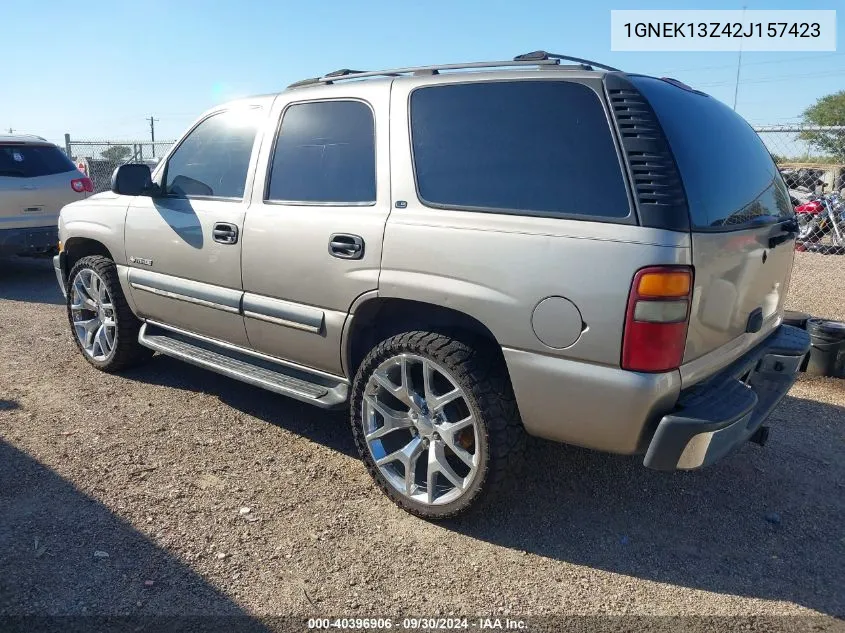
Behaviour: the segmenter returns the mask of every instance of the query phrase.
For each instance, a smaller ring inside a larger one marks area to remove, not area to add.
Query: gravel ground
[[[810,253],[796,252],[795,264],[786,304],[786,308],[810,313],[817,317],[845,321],[845,258],[837,256],[828,256]]]
[[[377,491],[356,456],[344,415],[326,413],[158,355],[142,368],[117,377],[97,372],[85,362],[72,344],[49,261],[0,261],[0,585],[0,614],[222,614],[383,617],[407,613],[537,617],[546,614],[735,615],[845,615],[845,380],[802,378],[772,416],[773,434],[765,450],[750,444],[715,468],[695,473],[662,474],[644,469],[639,458],[613,456],[537,441],[520,486],[486,514],[447,524],[430,524],[403,513]],[[789,307],[845,320],[845,261],[840,257],[797,254]]]

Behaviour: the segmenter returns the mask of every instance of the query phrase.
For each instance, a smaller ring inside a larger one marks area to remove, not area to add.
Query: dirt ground
[[[327,413],[164,357],[120,376],[101,374],[87,364],[72,343],[50,262],[4,259],[0,269],[0,615],[143,615],[365,617],[458,615],[538,618],[557,614],[845,616],[845,380],[801,378],[771,417],[772,435],[766,448],[749,445],[717,466],[700,472],[665,474],[644,469],[640,458],[613,456],[537,441],[530,455],[524,480],[490,512],[461,521],[432,525],[403,513],[377,491],[355,454],[345,415]],[[797,253],[789,307],[845,320],[845,258]]]

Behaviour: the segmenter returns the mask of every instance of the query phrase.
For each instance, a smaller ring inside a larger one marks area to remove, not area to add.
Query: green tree
[[[845,90],[821,98],[803,112],[803,120],[805,124],[824,126],[845,126]],[[845,131],[812,131],[808,130],[800,133],[800,139],[808,141],[814,146],[834,157],[839,162],[845,162]]]
[[[108,147],[105,151],[101,152],[102,157],[112,161],[120,161],[126,159],[132,154],[132,150],[130,147],[119,145]]]

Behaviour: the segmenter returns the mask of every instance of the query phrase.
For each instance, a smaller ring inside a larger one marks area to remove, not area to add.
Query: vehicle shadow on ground
[[[348,421],[347,409],[328,411],[235,380],[159,354],[143,365],[123,373],[124,377],[146,383],[171,387],[189,391],[214,394],[223,403],[239,411],[319,443],[347,456],[357,456]]]
[[[787,396],[772,416],[773,435],[765,449],[749,444],[717,466],[697,472],[660,473],[644,469],[641,457],[614,456],[538,441],[519,489],[508,494],[495,511],[451,523],[448,528],[481,540],[559,560],[647,580],[720,593],[796,603],[832,616],[845,616],[845,455],[843,439],[845,408]]]
[[[9,258],[0,258],[0,300],[7,300],[48,304],[61,305],[65,303],[60,291],[51,259],[41,258],[27,258],[11,257]]]
[[[641,457],[615,456],[532,439],[523,479],[485,512],[441,524],[448,529],[501,546],[647,580],[732,595],[793,602],[830,615],[845,615],[845,537],[845,463],[843,447],[845,408],[787,396],[770,419],[774,431],[765,449],[750,444],[714,467],[696,472],[661,473],[644,469]],[[329,412],[157,355],[151,362],[124,375],[130,379],[192,391],[212,393],[229,406],[348,455],[357,456],[344,411]]]
[[[198,627],[190,630],[232,630],[265,631],[265,627],[180,561],[159,547],[103,505],[85,494],[53,471],[14,447],[0,440],[0,558],[3,562],[0,578],[0,628],[8,630],[2,621],[8,617],[37,616],[39,621],[15,620],[21,630],[63,629],[70,630],[96,630],[97,616],[127,617],[123,624],[112,621],[113,630],[144,630],[154,613],[158,623],[168,630],[177,630],[178,626],[192,623]],[[57,615],[81,617],[51,621],[44,620]]]

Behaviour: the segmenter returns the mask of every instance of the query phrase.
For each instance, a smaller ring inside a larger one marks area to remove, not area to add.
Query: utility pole
[[[159,120],[151,116],[149,117],[151,139],[152,155],[154,159],[156,155],[155,150],[155,132],[154,123]]]
[[[740,76],[741,65],[742,55],[742,39],[740,39],[740,43],[738,59],[736,76],[734,97],[733,104],[733,110],[736,111],[738,92]],[[744,20],[745,12],[747,7],[743,5],[743,13],[742,15]]]
[[[736,111],[740,75],[742,55],[742,41],[740,41],[740,47],[738,59],[736,76],[735,83],[735,87],[733,103],[733,110]]]

